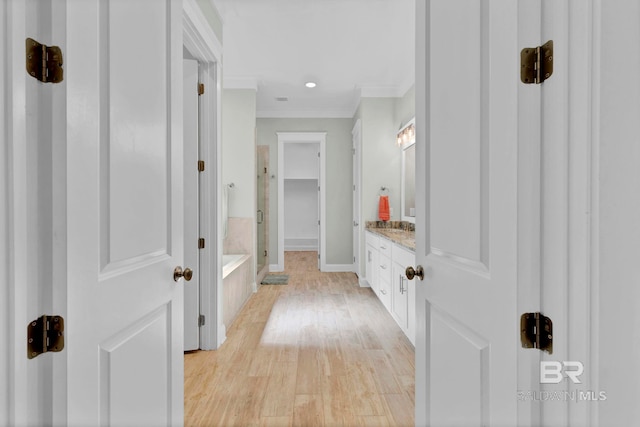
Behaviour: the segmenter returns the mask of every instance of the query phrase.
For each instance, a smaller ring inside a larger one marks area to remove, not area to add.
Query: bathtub
[[[244,263],[251,256],[244,254],[223,254],[223,279],[225,278]]]
[[[223,322],[227,330],[243,306],[255,290],[255,278],[251,261],[252,257],[246,254],[224,254],[223,259]]]

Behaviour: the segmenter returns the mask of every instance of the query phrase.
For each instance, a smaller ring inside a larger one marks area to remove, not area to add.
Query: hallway
[[[185,426],[310,426],[315,425],[340,426],[414,426],[414,348],[370,289],[360,288],[353,273],[318,273],[316,252],[287,252],[285,258],[286,274],[290,275],[288,285],[263,285],[249,300],[227,332],[227,340],[218,351],[185,353]]]

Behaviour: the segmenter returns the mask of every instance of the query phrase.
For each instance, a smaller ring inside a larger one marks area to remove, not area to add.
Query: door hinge
[[[197,165],[198,169],[199,172],[203,172],[205,169],[205,162],[201,160],[199,160]]]
[[[320,157],[320,152],[319,153],[318,151],[317,156]]]
[[[264,167],[264,174],[267,174],[267,167]]]
[[[264,256],[267,257],[268,255],[268,251],[266,250],[264,250]]]
[[[553,41],[550,40],[542,46],[531,48],[524,48],[521,52],[521,81],[526,84],[540,84],[550,77],[553,73]]]
[[[318,220],[318,225],[320,225],[320,220]]]
[[[52,316],[44,315],[28,324],[27,339],[27,355],[30,360],[43,353],[50,352],[59,352],[63,350],[64,346],[64,319],[60,316],[54,315]]]
[[[198,95],[203,95],[205,92],[205,85],[203,83],[199,83],[198,86]]]
[[[198,318],[198,326],[201,327],[205,325],[205,316],[201,314],[200,314]]]
[[[27,37],[26,42],[26,69],[28,74],[42,82],[59,83],[63,80],[63,57],[61,49],[57,46],[48,46],[41,44],[33,39]]]
[[[204,249],[205,247],[205,239],[203,238],[199,238],[198,241],[198,248],[200,249]]]
[[[551,319],[538,312],[534,313],[524,313],[521,317],[521,342],[523,348],[536,348],[546,352],[552,355],[553,349],[553,324]]]
[[[354,255],[353,260],[354,264],[356,262],[356,258]]]

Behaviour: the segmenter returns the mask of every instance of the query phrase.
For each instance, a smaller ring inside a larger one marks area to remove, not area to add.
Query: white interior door
[[[517,198],[519,49],[518,45],[518,3],[507,0],[477,2],[465,0],[433,0],[429,2],[417,2],[417,148],[416,167],[417,175],[416,262],[425,268],[424,280],[416,282],[416,424],[438,426],[517,425],[517,353],[519,345],[519,315],[517,311],[517,251],[518,223]]]
[[[200,300],[199,302],[199,280],[200,275],[198,242],[199,236],[199,187],[198,183],[199,173],[197,169],[198,153],[198,128],[199,124],[198,89],[198,61],[190,59],[183,59],[183,100],[184,170],[184,263],[193,269],[193,278],[184,289],[184,351],[200,349],[199,330]]]
[[[183,421],[183,280],[174,282],[174,267],[183,265],[182,39],[181,2],[172,0],[95,0],[66,2],[65,82],[67,90],[67,221],[66,346],[59,366],[66,375],[58,390],[67,400],[54,409],[56,419],[65,418],[68,425],[96,426],[101,425],[181,425]]]

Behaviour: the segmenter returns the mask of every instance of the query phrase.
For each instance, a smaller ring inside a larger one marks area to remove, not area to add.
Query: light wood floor
[[[227,340],[219,350],[185,354],[185,426],[414,426],[414,349],[372,291],[368,288],[360,288],[354,273],[320,273],[317,269],[317,254],[313,252],[287,252],[285,259],[286,273],[290,275],[288,285],[264,285],[249,300],[227,332]]]

